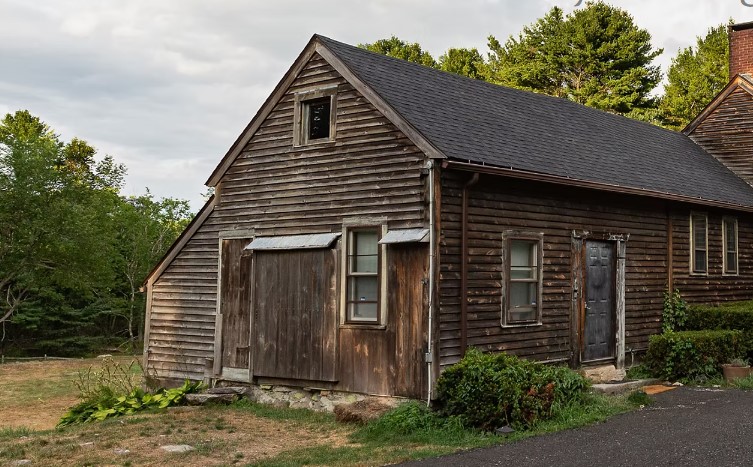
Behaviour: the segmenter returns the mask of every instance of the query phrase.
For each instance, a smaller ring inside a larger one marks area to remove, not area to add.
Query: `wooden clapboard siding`
[[[357,326],[348,326],[340,329],[339,378],[338,389],[382,395],[393,395],[417,398],[426,397],[422,392],[426,388],[427,368],[424,359],[427,343],[426,311],[428,296],[426,281],[428,277],[428,244],[410,244],[405,246],[393,245],[387,246],[388,268],[388,296],[386,300],[387,323],[385,329],[367,329]]]
[[[737,174],[748,182],[753,184],[753,118],[753,96],[747,91],[739,87],[728,95],[697,125],[689,135],[692,139]]]
[[[707,212],[699,209],[695,211],[708,213],[708,275],[690,275],[689,211],[673,212],[673,254],[674,286],[689,303],[717,303],[753,299],[753,216],[730,213]],[[735,275],[723,275],[722,219],[724,215],[738,219],[738,263],[739,273]]]
[[[645,348],[648,336],[659,331],[663,296],[667,275],[667,245],[666,214],[662,203],[633,197],[609,195],[602,192],[557,187],[531,182],[527,183],[501,177],[482,176],[480,183],[472,187],[469,196],[468,223],[468,308],[467,339],[468,345],[494,351],[504,351],[540,360],[568,360],[572,351],[570,342],[572,286],[571,242],[574,230],[628,235],[626,271],[626,345],[628,350]],[[500,324],[502,281],[502,234],[506,229],[544,233],[543,268],[543,322],[541,326],[502,328]],[[470,175],[446,172],[443,176],[440,253],[441,257],[439,318],[440,322],[440,355],[442,367],[453,363],[461,356],[460,289],[461,201],[462,185]]]
[[[425,178],[420,174],[425,158],[417,147],[316,53],[302,70],[220,181],[213,211],[186,245],[153,284],[154,301],[151,311],[148,365],[171,377],[200,379],[203,375],[204,361],[212,358],[215,326],[219,232],[232,230],[253,230],[257,236],[341,231],[344,218],[350,223],[359,221],[386,224],[391,228],[421,227],[426,224]],[[293,147],[294,92],[317,86],[337,86],[336,123],[336,142]],[[373,332],[374,349],[387,346],[387,332]],[[367,381],[362,388],[355,384],[348,386],[356,392],[377,386]],[[361,336],[352,336],[354,345],[359,345]],[[173,346],[164,339],[157,341],[157,336],[168,337]]]

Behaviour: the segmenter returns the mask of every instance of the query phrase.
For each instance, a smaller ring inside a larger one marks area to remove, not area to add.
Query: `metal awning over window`
[[[388,231],[386,235],[383,236],[379,242],[379,244],[392,244],[401,243],[424,242],[428,241],[429,229],[416,228],[418,229],[400,229]]]
[[[328,248],[342,233],[324,233],[322,234],[311,234],[284,236],[266,237],[258,237],[253,239],[245,248],[245,250],[263,251],[266,250],[286,250],[307,249]]]

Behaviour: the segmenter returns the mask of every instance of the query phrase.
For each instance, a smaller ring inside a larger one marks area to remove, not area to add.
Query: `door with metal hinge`
[[[582,356],[581,361],[585,363],[609,360],[615,358],[616,314],[616,253],[615,242],[605,241],[587,240],[585,244],[584,273],[584,298]]]

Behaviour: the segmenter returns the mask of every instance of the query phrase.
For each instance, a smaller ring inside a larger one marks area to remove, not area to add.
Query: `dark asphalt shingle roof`
[[[318,35],[322,43],[446,156],[451,159],[594,182],[647,190],[753,207],[753,189],[684,134],[587,107],[567,100],[481,82],[371,52]]]

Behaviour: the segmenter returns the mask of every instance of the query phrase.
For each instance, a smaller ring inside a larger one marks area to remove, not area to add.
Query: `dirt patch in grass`
[[[81,360],[52,361],[54,360],[17,363],[7,363],[0,366],[0,425],[0,429],[25,427],[34,430],[44,430],[54,428],[60,418],[70,407],[78,402],[78,392],[73,383],[78,377],[78,372],[93,366],[101,366],[101,359],[85,359]],[[127,365],[134,357],[118,357],[117,360]]]
[[[30,459],[36,465],[111,465],[129,462],[135,465],[175,465],[192,466],[245,464],[276,456],[284,451],[319,446],[341,447],[348,445],[349,428],[330,424],[324,429],[314,429],[310,422],[271,419],[257,416],[247,411],[216,407],[182,408],[161,413],[127,417],[73,427],[58,431],[29,434],[25,436],[0,438],[0,463],[21,459]],[[194,448],[192,452],[174,454],[162,450],[159,446],[188,444]]]

